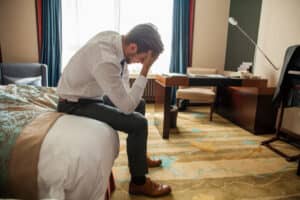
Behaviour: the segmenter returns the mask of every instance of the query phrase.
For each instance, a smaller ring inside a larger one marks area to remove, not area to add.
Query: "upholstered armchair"
[[[215,87],[181,87],[177,90],[176,94],[177,106],[179,104],[180,100],[185,100],[194,101],[198,103],[202,103],[209,104],[210,106],[210,121],[212,121],[213,112],[214,108],[215,96],[216,96]],[[216,74],[217,70],[213,68],[206,68],[192,67],[188,67],[187,74],[192,76],[195,75],[205,75]]]
[[[11,84],[24,84],[42,86],[48,86],[47,69],[47,65],[38,63],[0,63],[0,84],[4,85]]]

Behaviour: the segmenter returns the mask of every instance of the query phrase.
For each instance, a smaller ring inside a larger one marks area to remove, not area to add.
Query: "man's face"
[[[142,52],[140,53],[134,53],[130,55],[129,55],[124,59],[126,59],[126,63],[130,64],[135,63],[139,63],[143,64],[144,61],[147,56],[147,53]]]
[[[136,44],[134,43],[130,43],[127,47],[126,45],[125,53],[125,57],[126,63],[130,64],[135,63],[142,63],[142,65],[144,61],[147,56],[147,54],[146,52],[136,53],[138,52],[138,48]]]

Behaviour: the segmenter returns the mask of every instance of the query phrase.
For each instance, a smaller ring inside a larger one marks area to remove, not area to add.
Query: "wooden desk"
[[[162,135],[163,139],[169,139],[171,111],[170,113],[171,103],[171,91],[172,87],[181,86],[217,86],[217,88],[220,86],[226,87],[229,86],[250,86],[255,85],[266,86],[267,80],[263,79],[259,80],[249,79],[229,78],[225,77],[222,78],[218,77],[198,77],[178,76],[180,77],[174,76],[169,76],[157,75],[155,83],[155,105],[154,110],[155,108],[154,124],[158,129],[160,134]]]

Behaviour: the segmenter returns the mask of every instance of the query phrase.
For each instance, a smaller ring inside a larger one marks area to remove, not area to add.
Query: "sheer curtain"
[[[160,56],[151,69],[151,73],[162,73],[169,72],[170,54],[172,31],[172,22],[173,0],[167,0],[117,0],[62,0],[62,14],[63,56],[62,68],[66,65],[73,54],[89,39],[100,31],[109,30],[113,30],[125,34],[134,26],[141,23],[152,23],[156,25],[162,37],[165,48],[164,52]],[[129,66],[130,73],[138,73],[141,67],[140,65],[136,64]],[[158,13],[163,13],[162,15],[158,15]]]
[[[63,52],[62,68],[66,65],[73,54],[92,37],[99,32],[105,30],[113,30],[117,31],[114,16],[115,1],[99,0],[62,0],[62,36]]]

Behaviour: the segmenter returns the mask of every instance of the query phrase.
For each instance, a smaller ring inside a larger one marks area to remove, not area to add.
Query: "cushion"
[[[3,78],[3,83],[6,84],[13,84],[26,85],[30,85],[41,86],[41,80],[42,80],[41,76],[31,77],[12,77],[4,75]]]
[[[190,67],[187,69],[187,73],[189,74],[204,75],[213,74],[217,74],[217,69],[213,68],[209,68],[195,67]]]
[[[178,89],[176,94],[176,98],[181,99],[185,99],[199,101],[205,103],[210,103],[214,102],[215,97],[215,93],[213,89],[204,88],[194,87],[187,87],[189,88],[184,88]]]

